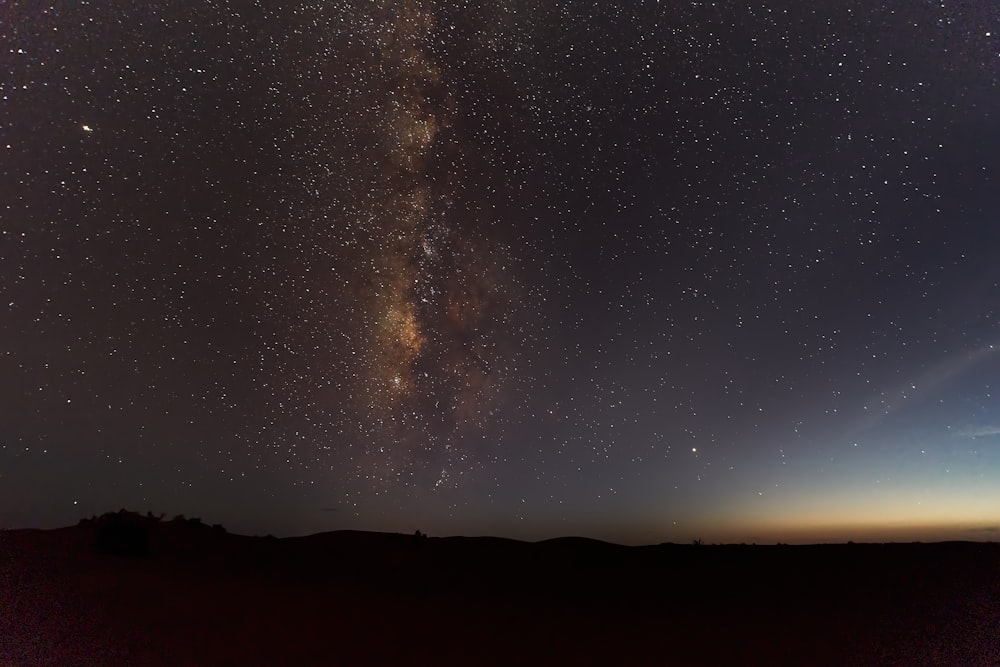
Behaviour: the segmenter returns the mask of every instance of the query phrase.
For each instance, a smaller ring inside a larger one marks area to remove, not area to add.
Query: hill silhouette
[[[136,514],[122,510],[54,531],[0,531],[0,665],[389,664],[601,664],[1000,665],[1000,545],[991,543],[875,544],[804,546],[726,546],[664,545],[629,547],[581,538],[562,538],[533,543],[490,537],[447,537],[344,531],[281,539],[235,535],[193,519]]]

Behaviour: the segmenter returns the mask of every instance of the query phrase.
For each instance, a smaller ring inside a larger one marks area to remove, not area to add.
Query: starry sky
[[[201,517],[240,533],[290,535],[346,528],[541,538],[572,534],[625,542],[1000,539],[1000,8],[990,0],[672,2],[393,0],[6,2],[0,11],[0,527],[55,527],[121,507]]]

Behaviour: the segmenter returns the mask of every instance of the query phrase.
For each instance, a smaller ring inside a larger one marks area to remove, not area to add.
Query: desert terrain
[[[189,520],[161,521],[122,512],[58,531],[0,531],[0,666],[51,665],[970,665],[1000,665],[1000,545],[993,543],[786,545],[666,545],[627,547],[573,537],[532,543],[501,539],[346,532],[283,539],[239,536]]]

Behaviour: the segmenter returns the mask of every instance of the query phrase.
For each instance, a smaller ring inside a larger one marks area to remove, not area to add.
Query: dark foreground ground
[[[487,538],[433,538],[367,533],[333,533],[283,540],[234,536],[202,526],[166,522],[110,536],[97,524],[54,531],[0,531],[0,667],[39,665],[600,665],[1000,665],[1000,545],[977,543],[799,546],[693,546],[624,547],[570,538],[534,544]]]

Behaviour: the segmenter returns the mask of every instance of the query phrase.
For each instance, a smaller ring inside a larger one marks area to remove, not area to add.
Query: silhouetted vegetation
[[[101,553],[121,556],[140,557],[149,555],[149,520],[123,509],[116,513],[109,513],[90,521],[96,526],[96,549]]]
[[[84,518],[79,521],[78,526],[93,529],[96,549],[99,553],[122,556],[139,557],[149,555],[153,544],[169,544],[168,549],[176,548],[177,544],[190,543],[189,537],[181,538],[181,543],[176,540],[182,535],[190,536],[207,535],[223,536],[227,534],[226,528],[220,524],[209,526],[199,518],[187,518],[183,515],[178,515],[169,521],[162,521],[165,515],[148,512],[144,515],[122,509],[117,512],[107,513],[98,517]],[[160,535],[164,531],[171,536],[165,540],[162,536],[152,540],[154,534]]]

